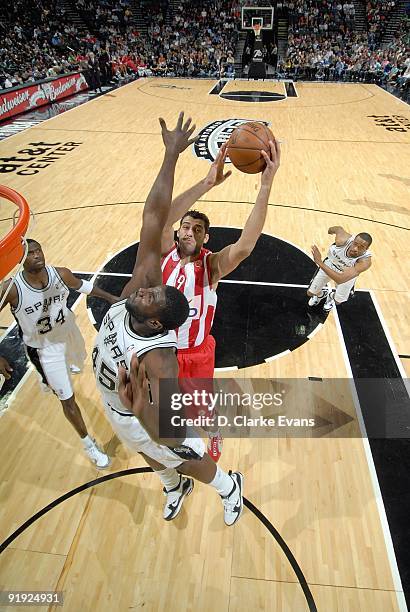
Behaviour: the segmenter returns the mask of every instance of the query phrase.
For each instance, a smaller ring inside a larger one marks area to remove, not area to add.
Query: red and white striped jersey
[[[211,288],[210,279],[210,268],[209,257],[212,251],[202,248],[197,259],[182,266],[176,244],[162,259],[162,273],[163,283],[175,287],[185,295],[189,303],[190,309],[188,318],[185,322],[177,331],[177,343],[178,349],[186,349],[195,347],[200,345],[210,333],[217,301],[216,290]]]

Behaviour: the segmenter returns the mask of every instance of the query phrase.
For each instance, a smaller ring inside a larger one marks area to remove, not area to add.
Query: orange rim
[[[0,196],[12,202],[18,207],[20,212],[18,220],[16,224],[0,241],[0,279],[4,279],[7,275],[22,259],[24,252],[22,238],[27,231],[30,219],[30,210],[27,202],[24,197],[14,190],[8,187],[0,185]]]

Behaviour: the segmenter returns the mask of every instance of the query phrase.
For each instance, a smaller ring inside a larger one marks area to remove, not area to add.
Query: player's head
[[[363,255],[370,246],[372,242],[372,238],[369,233],[364,232],[360,232],[362,233],[357,234],[354,239],[348,250],[348,255],[351,257],[358,257],[361,255]]]
[[[177,234],[179,243],[179,249],[182,255],[187,256],[197,255],[202,247],[209,240],[209,231],[210,223],[208,218],[205,214],[195,210],[190,210],[182,217]]]
[[[28,238],[26,240],[28,248],[27,256],[24,262],[23,266],[25,271],[29,273],[36,273],[44,269],[45,265],[45,258],[42,249],[41,245],[36,241],[32,239]]]
[[[144,324],[153,333],[160,333],[180,327],[188,317],[189,311],[189,307],[187,299],[180,291],[173,287],[164,285],[148,288],[140,288],[127,299],[125,306],[128,311],[136,322]]]

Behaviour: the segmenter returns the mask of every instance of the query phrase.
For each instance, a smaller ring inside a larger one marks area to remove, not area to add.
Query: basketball
[[[266,165],[265,160],[260,151],[262,150],[266,151],[270,157],[270,151],[269,140],[274,141],[274,136],[269,128],[260,122],[249,122],[241,125],[232,133],[228,142],[228,148],[227,153],[234,166],[242,172],[252,174],[262,172]]]

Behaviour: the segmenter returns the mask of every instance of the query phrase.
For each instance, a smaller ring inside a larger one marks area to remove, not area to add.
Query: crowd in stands
[[[169,11],[168,2],[145,4],[145,15],[149,24],[147,36],[142,37],[132,22],[132,13],[129,0],[73,0],[73,5],[86,26],[82,30],[69,22],[58,0],[17,0],[0,8],[0,86],[7,87],[42,79],[73,70],[83,70],[94,89],[100,89],[102,84],[119,81],[139,74],[177,76],[210,76],[233,75],[234,54],[239,23],[240,9],[234,0],[213,0],[206,4],[198,0],[193,1],[181,0],[173,11]]]
[[[380,43],[385,33],[387,23],[391,13],[396,5],[396,0],[367,0],[366,13],[368,24],[368,28],[369,44],[374,46]]]
[[[289,32],[296,31],[302,34],[312,34],[316,36],[326,36],[339,33],[345,33],[354,29],[355,19],[355,7],[352,1],[343,3],[337,0],[292,0],[283,3],[288,6],[289,24]]]
[[[75,28],[67,21],[63,11],[58,6],[56,0],[14,0],[13,2],[0,4],[0,83],[5,87],[9,87],[54,76],[59,73],[71,71],[72,63],[64,51],[75,38]],[[63,37],[65,43],[63,47]]]
[[[143,9],[148,29],[147,35],[142,36],[134,24],[130,0],[72,0],[72,5],[84,23],[84,28],[72,23],[57,0],[14,0],[0,5],[0,87],[6,88],[82,69],[92,89],[101,90],[102,85],[144,75],[199,77],[234,76],[234,53],[240,27],[240,0],[184,0],[171,4],[166,0],[146,0]],[[289,28],[287,56],[277,61],[277,48],[274,39],[267,44],[266,54],[269,61],[277,66],[278,76],[324,80],[341,80],[391,82],[402,86],[408,84],[409,48],[405,38],[408,28],[398,33],[391,44],[382,48],[381,43],[389,17],[396,6],[396,0],[367,0],[368,32],[358,33],[355,28],[355,4],[349,0],[283,0],[281,5],[287,8]]]
[[[159,20],[152,21],[148,32],[155,64],[150,66],[154,74],[161,73],[169,75],[194,77],[226,75],[233,76],[234,54],[239,23],[237,6],[231,3],[220,0],[216,0],[211,4],[205,4],[199,1],[185,0],[180,1],[169,20],[165,19],[163,14]]]
[[[395,6],[394,0],[384,1],[369,0],[367,4],[368,31],[363,33],[355,32],[355,8],[352,2],[343,3],[337,0],[285,0],[283,4],[288,7],[289,23],[287,56],[278,62],[277,71],[279,76],[303,79],[376,82],[382,84],[397,85],[402,88],[408,87],[408,70],[410,62],[410,51],[408,43],[404,39],[407,28],[406,21],[402,23],[403,31],[397,33],[392,43],[382,46],[381,42],[389,15]]]

